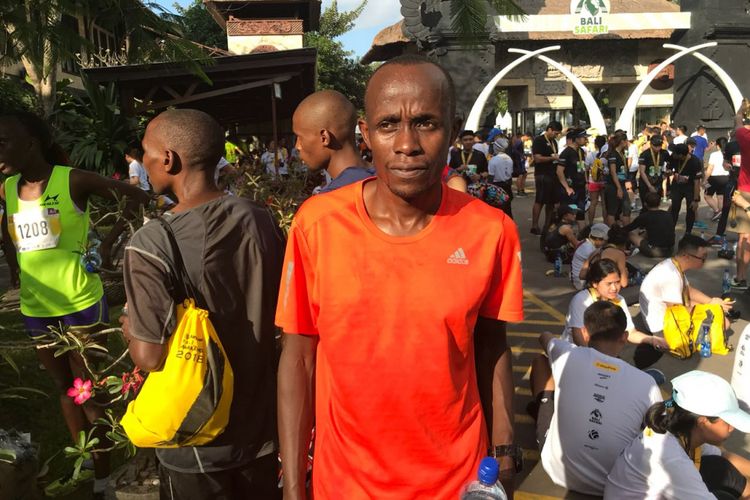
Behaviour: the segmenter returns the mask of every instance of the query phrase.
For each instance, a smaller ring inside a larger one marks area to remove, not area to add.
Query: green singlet
[[[52,317],[68,315],[86,309],[100,300],[103,295],[103,286],[97,274],[87,272],[81,262],[81,257],[86,248],[90,220],[88,207],[82,213],[71,198],[69,182],[71,167],[55,166],[41,197],[32,201],[21,200],[18,195],[19,174],[5,180],[5,187],[9,233],[16,247],[21,283],[20,303],[22,315],[33,317]]]

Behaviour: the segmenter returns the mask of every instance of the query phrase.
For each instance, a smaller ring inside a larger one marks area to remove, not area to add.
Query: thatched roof
[[[574,35],[568,31],[516,32],[499,33],[499,39],[504,40],[567,40],[606,39],[669,39],[675,30],[671,29],[645,30],[620,31],[603,35]],[[383,29],[375,36],[372,46],[362,59],[363,63],[387,60],[403,52],[404,47],[414,42],[404,35],[403,30],[404,21],[402,20]],[[680,6],[669,0],[611,0],[611,13],[675,13],[680,12]],[[525,0],[522,5],[528,15],[570,15],[570,0]]]

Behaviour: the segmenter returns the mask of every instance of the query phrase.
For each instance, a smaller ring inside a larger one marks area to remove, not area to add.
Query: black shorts
[[[616,218],[620,216],[630,216],[631,212],[631,207],[629,198],[626,191],[623,188],[623,198],[619,199],[617,196],[617,189],[615,185],[609,183],[605,185],[604,196],[604,201],[608,217],[609,216],[613,216]]]
[[[554,205],[558,203],[558,190],[559,182],[555,175],[549,174],[543,174],[535,173],[535,187],[536,191],[535,198],[535,203],[546,205]]]
[[[554,391],[543,391],[537,395],[535,399],[538,406],[538,413],[536,423],[536,439],[540,452],[544,445],[551,422],[554,415]]]
[[[160,486],[160,498],[170,500],[199,500],[221,498],[234,499],[239,498],[251,500],[281,500],[281,491],[278,487],[278,462],[276,453],[272,453],[266,456],[257,459],[243,466],[227,470],[202,473],[184,473],[169,469],[160,464],[159,468]]]
[[[705,189],[705,194],[709,196],[717,195],[722,195],[725,193],[726,187],[729,182],[729,176],[712,176],[708,178],[708,182],[709,186]]]
[[[725,458],[719,455],[710,455],[701,457],[700,473],[703,480],[710,492],[714,494],[719,500],[730,499],[738,499],[742,497],[742,494],[746,486],[747,480],[738,470],[738,469]]]
[[[674,249],[666,247],[656,247],[651,245],[646,238],[643,238],[639,246],[639,252],[644,256],[648,258],[664,258],[671,257],[673,253]]]
[[[586,212],[585,213],[586,203],[586,187],[584,186],[575,187],[573,194],[569,196],[565,190],[558,184],[558,189],[559,203],[567,205],[573,205],[577,207],[578,211],[576,215],[576,220],[581,221],[585,220]]]

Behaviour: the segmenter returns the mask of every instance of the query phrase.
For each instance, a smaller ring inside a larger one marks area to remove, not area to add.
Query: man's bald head
[[[383,85],[384,81],[383,74],[392,74],[390,70],[396,70],[400,66],[416,66],[421,65],[430,66],[437,70],[431,75],[436,79],[435,83],[440,82],[444,87],[444,100],[447,107],[447,115],[452,121],[455,117],[456,111],[456,95],[454,83],[450,75],[443,67],[423,56],[412,54],[407,54],[392,59],[383,64],[373,73],[368,82],[365,93],[365,111],[368,116],[370,114],[371,98],[373,91]]]
[[[355,131],[357,120],[357,111],[350,101],[340,92],[333,90],[323,90],[314,93],[307,97],[298,105],[293,118],[295,126],[306,129],[325,129],[332,133],[339,142],[355,142]]]
[[[173,109],[161,113],[149,123],[146,133],[149,138],[159,143],[163,149],[174,151],[180,159],[181,165],[188,168],[199,168],[205,170],[214,169],[222,155],[224,151],[224,134],[220,126],[211,116],[204,112],[192,109]]]

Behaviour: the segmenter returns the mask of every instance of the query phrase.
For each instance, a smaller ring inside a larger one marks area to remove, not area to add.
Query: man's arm
[[[149,372],[160,370],[163,364],[167,354],[167,345],[142,341],[131,336],[130,331],[130,322],[128,316],[124,313],[119,319],[123,334],[128,344],[129,355],[136,366],[142,370]]]
[[[650,182],[646,173],[646,165],[643,163],[639,163],[638,170],[641,181],[646,185],[650,192],[655,192],[655,188]]]
[[[507,343],[506,323],[502,321],[479,317],[475,329],[475,358],[478,388],[492,447],[512,444],[514,437],[513,388],[511,351]],[[500,457],[501,481],[508,494],[508,498],[513,499],[513,487],[514,471],[513,460],[509,457]]]
[[[619,180],[617,173],[617,164],[614,162],[609,162],[608,164],[609,168],[609,172],[612,179],[617,189],[617,197],[622,199],[624,195],[624,192]]]
[[[565,177],[565,172],[564,174],[565,166],[559,163],[556,167],[556,172],[557,178],[562,187],[566,192],[569,196],[573,193],[573,189],[569,186]]]
[[[305,479],[307,467],[308,450],[314,418],[315,396],[315,368],[318,337],[309,335],[283,334],[283,347],[278,370],[278,428],[283,471],[283,490],[285,499],[306,499]]]
[[[70,181],[73,188],[74,201],[80,209],[85,210],[89,197],[95,195],[106,199],[115,201],[119,198],[126,198],[126,203],[123,213],[126,219],[132,219],[137,215],[139,207],[147,204],[149,200],[148,194],[136,186],[105,177],[89,171],[74,169],[71,173]],[[110,251],[113,244],[126,227],[126,220],[118,217],[110,231],[101,243],[100,250],[104,267],[108,267],[111,259]]]

